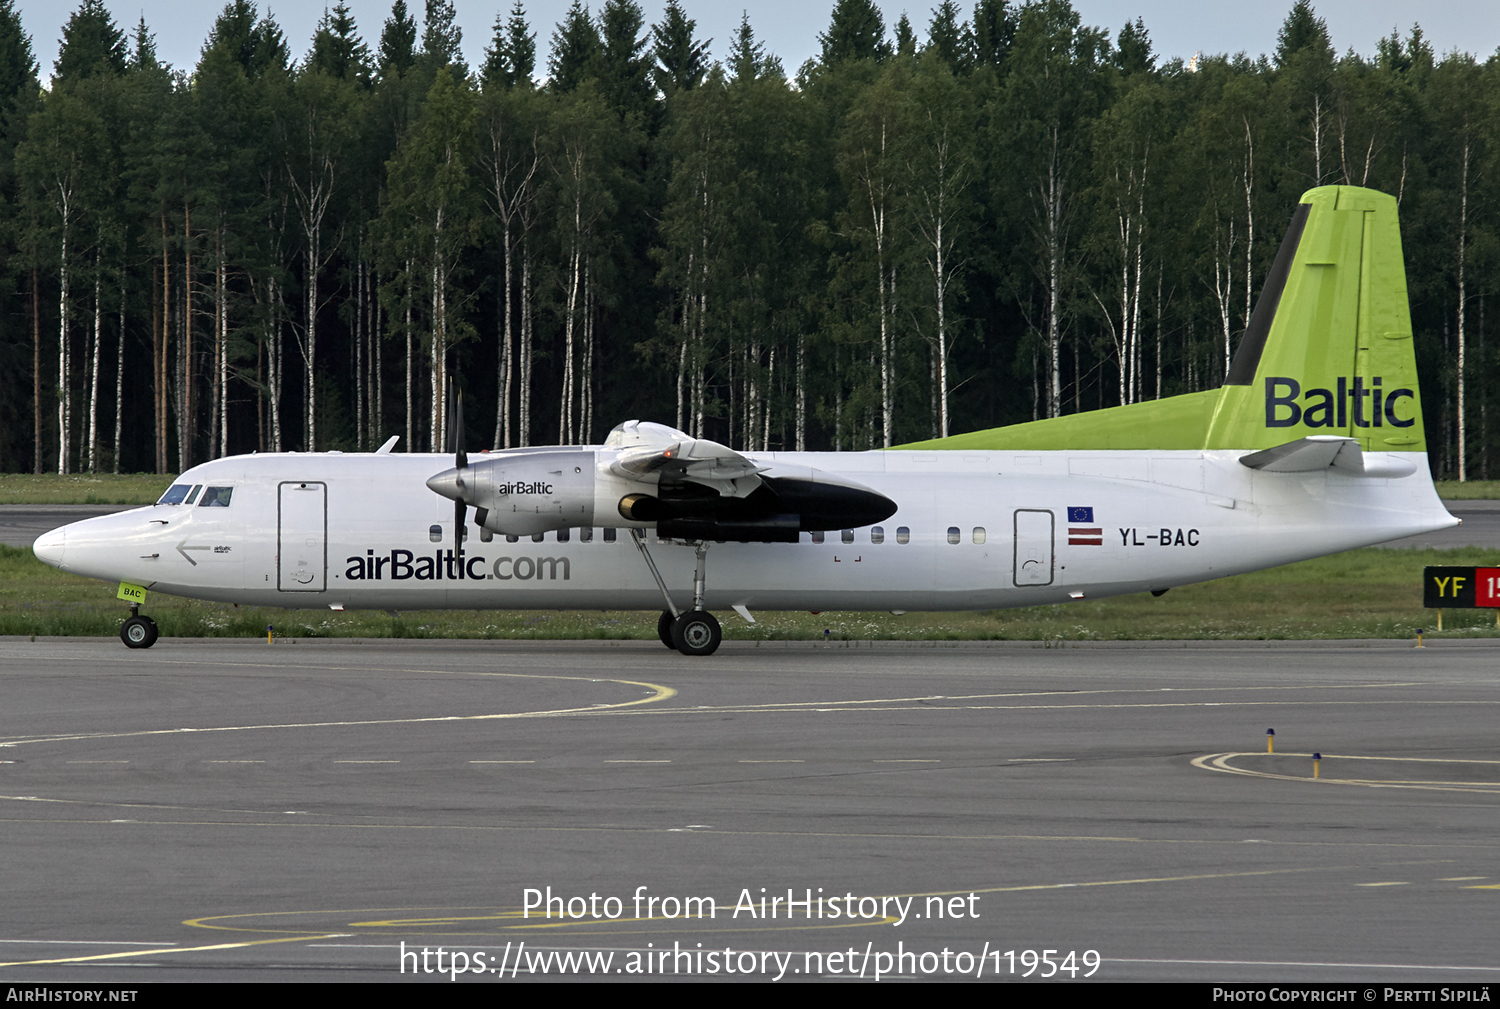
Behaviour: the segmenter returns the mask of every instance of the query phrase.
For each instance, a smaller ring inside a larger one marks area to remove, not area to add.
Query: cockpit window
[[[229,507],[234,487],[219,487],[209,486],[205,491],[199,503],[199,507]]]
[[[196,485],[178,484],[170,487],[156,503],[161,504],[176,505],[181,504],[192,505],[197,498],[203,485]],[[224,503],[227,504],[227,497]]]

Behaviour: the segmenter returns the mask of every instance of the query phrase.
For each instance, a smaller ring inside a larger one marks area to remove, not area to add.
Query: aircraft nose
[[[33,551],[36,557],[42,562],[55,567],[61,568],[63,563],[65,544],[65,527],[61,527],[45,533],[36,540],[33,545]]]

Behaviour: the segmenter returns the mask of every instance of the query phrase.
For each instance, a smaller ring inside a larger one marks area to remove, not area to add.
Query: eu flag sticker
[[[1092,523],[1095,521],[1094,516],[1094,509],[1091,507],[1067,507],[1067,520],[1071,523]]]

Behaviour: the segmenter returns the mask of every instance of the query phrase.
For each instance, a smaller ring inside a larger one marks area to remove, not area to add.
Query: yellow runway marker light
[[[1320,768],[1321,754],[1316,751],[1313,755],[1313,775],[1314,779],[1318,779],[1320,776]]]
[[[1416,632],[1417,636],[1417,641],[1416,648],[1425,648],[1423,641],[1423,634],[1424,632],[1422,628],[1418,628]]]
[[[1267,728],[1267,753],[1274,753],[1274,740],[1275,732],[1273,728]]]

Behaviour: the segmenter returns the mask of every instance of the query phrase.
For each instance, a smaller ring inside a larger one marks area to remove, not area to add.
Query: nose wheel
[[[136,614],[132,616],[125,621],[121,628],[120,633],[121,640],[127,647],[132,649],[149,648],[158,640],[159,630],[153,619]]]

